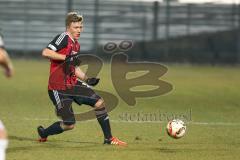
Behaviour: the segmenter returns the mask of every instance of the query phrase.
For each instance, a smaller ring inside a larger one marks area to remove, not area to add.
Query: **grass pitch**
[[[136,107],[130,107],[119,98],[119,104],[117,108],[110,113],[113,134],[128,143],[128,147],[106,146],[102,144],[103,138],[100,128],[95,120],[84,122],[78,122],[75,129],[57,136],[50,137],[48,142],[44,143],[37,143],[36,127],[40,124],[46,126],[57,120],[53,107],[47,93],[47,85],[49,69],[49,65],[47,61],[35,61],[15,60],[16,75],[13,79],[9,80],[0,75],[1,88],[0,93],[1,110],[0,115],[1,119],[5,124],[8,131],[10,144],[7,153],[7,160],[51,160],[102,159],[108,160],[113,159],[137,160],[154,159],[176,159],[181,160],[192,159],[196,160],[200,159],[211,160],[216,159],[220,160],[239,159],[240,155],[240,104],[239,100],[240,96],[240,80],[239,67],[218,66],[214,67],[206,66],[176,65],[166,65],[169,70],[162,78],[174,85],[174,89],[169,93],[162,96],[151,98],[138,98]],[[181,139],[176,140],[167,136],[165,129],[167,118],[175,115],[183,115],[190,121],[187,125],[187,134]],[[97,89],[110,92],[117,96],[111,82],[110,73],[110,65],[105,65],[100,74],[101,82]],[[137,121],[136,115],[146,116],[155,113],[164,117],[159,121]],[[74,106],[75,110],[80,112],[87,109],[83,106]]]

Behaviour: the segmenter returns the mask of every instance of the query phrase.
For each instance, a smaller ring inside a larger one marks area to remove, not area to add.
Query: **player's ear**
[[[71,26],[66,26],[66,30],[68,30],[70,27]]]
[[[72,23],[70,23],[70,24],[66,26],[66,30],[70,29]]]

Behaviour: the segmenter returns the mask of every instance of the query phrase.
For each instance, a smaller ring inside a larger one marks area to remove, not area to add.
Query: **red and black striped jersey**
[[[69,87],[74,86],[77,82],[77,78],[75,74],[70,74],[72,75],[65,74],[64,70],[65,68],[65,64],[63,61],[55,60],[50,60],[51,63],[50,68],[50,73],[48,85],[48,89],[51,90],[66,90],[68,86]],[[72,39],[68,34],[67,32],[63,32],[63,33],[58,35],[48,44],[47,48],[52,50],[60,54],[67,55],[74,54],[80,51],[80,45],[77,40]],[[75,73],[75,69],[74,67],[72,73]]]

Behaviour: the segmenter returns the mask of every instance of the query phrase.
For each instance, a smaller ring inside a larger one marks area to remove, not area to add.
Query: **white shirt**
[[[0,47],[4,47],[4,42],[2,36],[0,34]]]

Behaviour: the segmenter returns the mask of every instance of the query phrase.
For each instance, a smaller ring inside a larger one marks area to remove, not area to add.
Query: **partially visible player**
[[[5,49],[3,39],[0,33],[0,65],[4,68],[5,72],[5,76],[8,77],[12,77],[13,73],[14,72],[12,63],[10,59],[6,50]]]
[[[8,144],[7,135],[5,128],[2,122],[1,121],[0,119],[0,160],[5,160],[6,149]]]
[[[13,73],[13,66],[11,61],[6,50],[5,49],[3,39],[0,33],[0,66],[2,66],[4,68],[5,72],[5,76],[8,77],[12,77]],[[0,160],[5,160],[6,150],[8,144],[7,133],[5,128],[1,120],[0,121]]]
[[[50,75],[49,79],[48,90],[49,96],[55,107],[56,113],[61,119],[61,121],[58,121],[46,128],[39,126],[37,130],[40,137],[39,141],[43,142],[47,141],[48,136],[59,134],[63,132],[68,130],[72,130],[75,126],[76,122],[72,106],[73,101],[79,105],[84,104],[91,106],[95,111],[96,117],[101,127],[104,137],[104,144],[120,145],[123,146],[127,145],[126,143],[112,136],[109,117],[105,105],[104,100],[93,90],[88,85],[94,86],[98,84],[99,80],[98,78],[90,78],[79,68],[80,60],[77,53],[78,53],[80,49],[80,44],[77,42],[83,29],[83,17],[75,12],[70,12],[66,18],[66,31],[58,35],[49,43],[47,47],[43,50],[42,55],[50,60],[51,64],[50,69]]]

